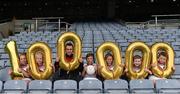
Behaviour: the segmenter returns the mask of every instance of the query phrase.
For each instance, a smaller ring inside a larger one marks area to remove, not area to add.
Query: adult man
[[[57,74],[59,75],[55,77],[57,78],[55,79],[70,79],[78,81],[82,78],[81,77],[80,75],[83,70],[83,63],[81,62],[83,62],[82,58],[78,59],[80,64],[78,68],[74,70],[70,71],[66,71],[66,70],[60,68],[59,66],[59,62],[60,60],[58,55],[56,58],[55,66],[56,76]],[[65,48],[65,59],[66,63],[70,63],[73,59],[73,54],[74,56],[73,49],[74,51],[73,47],[74,48],[73,44],[69,42],[70,43],[66,43]]]

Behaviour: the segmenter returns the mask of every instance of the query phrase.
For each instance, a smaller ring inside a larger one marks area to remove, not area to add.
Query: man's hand
[[[80,63],[84,62],[83,61],[82,57],[80,58],[79,58],[78,62],[79,60],[79,64]]]
[[[60,57],[58,55],[56,58],[56,62],[59,62],[60,61]]]

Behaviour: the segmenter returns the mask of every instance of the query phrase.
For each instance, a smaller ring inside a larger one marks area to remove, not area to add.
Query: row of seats
[[[180,30],[178,29],[155,29],[149,28],[151,29],[145,29],[131,28],[127,27],[115,22],[109,22],[105,23],[97,22],[79,22],[71,25],[70,30],[77,33],[80,37],[82,40],[82,57],[85,58],[85,57],[88,52],[93,52],[95,55],[98,46],[107,41],[111,41],[114,42],[121,48],[122,58],[123,63],[124,63],[125,51],[129,44],[134,41],[138,40],[143,41],[150,46],[154,43],[162,41],[162,42],[166,42],[172,46],[175,52],[175,61],[176,67],[180,67]],[[9,55],[5,52],[4,48],[6,43],[10,40],[16,40],[18,51],[19,52],[26,52],[28,47],[33,43],[37,41],[42,41],[48,43],[52,50],[52,59],[53,63],[54,63],[56,56],[57,48],[56,46],[57,42],[57,38],[64,32],[53,31],[55,32],[47,31],[40,31],[36,32],[22,32],[18,34],[15,34],[15,36],[9,36],[9,38],[2,39],[0,42],[0,69],[3,69],[11,66],[9,58]],[[173,77],[179,77],[180,79],[180,71],[176,68],[175,75],[174,73]],[[49,27],[53,27],[55,25],[53,25]]]
[[[103,82],[102,82],[98,80],[81,80],[78,84],[76,81],[72,80],[58,80],[53,83],[51,81],[47,80],[35,80],[31,81],[28,85],[24,80],[11,80],[7,81],[3,84],[4,83],[0,82],[0,91],[3,93],[38,93],[36,94],[42,93],[40,94],[45,93],[45,94],[49,93],[68,94],[82,93],[83,94],[93,94],[106,93],[111,94],[130,93],[135,93],[139,94],[140,93],[144,94],[161,93],[180,93],[180,82],[176,80],[172,79],[162,80],[157,80],[155,85],[154,86],[153,81],[149,80],[132,80],[128,83],[127,81],[123,80],[119,79],[121,80],[106,80]]]

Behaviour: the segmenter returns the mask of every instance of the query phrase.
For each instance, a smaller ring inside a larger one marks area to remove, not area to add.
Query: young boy
[[[166,52],[160,52],[158,56],[158,60],[157,64],[154,63],[150,66],[155,67],[157,66],[160,70],[165,70],[166,69],[166,65],[167,63],[168,57]],[[166,79],[168,78],[163,78],[155,76],[156,75],[151,75],[150,74],[149,79],[154,81],[154,84],[156,80],[162,79]],[[173,72],[175,69],[174,65],[172,68]]]
[[[133,58],[133,71],[137,73],[141,70],[142,58],[141,56],[137,55],[136,54]],[[145,68],[145,72],[150,73],[148,74],[152,74],[152,72],[147,68]],[[125,71],[128,76],[128,69],[126,67]]]
[[[94,57],[92,53],[88,53],[86,56],[86,58],[87,64],[84,64],[84,69],[82,73],[82,77],[85,79],[87,79],[91,78],[96,79],[97,68],[96,64],[93,64],[94,58],[92,57]]]

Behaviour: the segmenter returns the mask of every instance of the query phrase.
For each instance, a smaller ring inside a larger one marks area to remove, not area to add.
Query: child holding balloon
[[[27,62],[26,53],[21,53],[19,56],[19,62],[20,66],[19,64],[20,69],[19,67],[18,71],[23,74],[23,77],[15,77],[14,79],[22,80],[26,80],[27,82],[31,81],[31,75],[29,71],[29,66]],[[8,73],[8,74],[13,76],[13,73],[11,68]]]
[[[84,68],[82,73],[82,77],[85,79],[96,79],[97,68],[96,64],[93,64],[94,60],[94,56],[93,53],[88,53],[86,56],[86,58],[87,64],[84,64]]]
[[[37,64],[38,68],[40,72],[44,72],[45,70],[45,63],[43,61],[44,57],[43,59],[43,52],[39,51],[38,50],[35,54],[35,60]],[[55,70],[55,69],[52,63],[51,65],[53,69],[53,73]]]
[[[162,71],[166,70],[167,66],[167,63],[168,57],[167,53],[162,51],[162,52],[159,53],[157,63],[155,61],[152,65],[151,63],[152,68],[156,67],[160,70]],[[156,80],[164,79],[168,79],[165,77],[158,77],[154,75],[150,75],[149,78],[149,79],[154,81],[154,84]],[[173,64],[172,69],[172,71],[175,71],[175,67]]]

